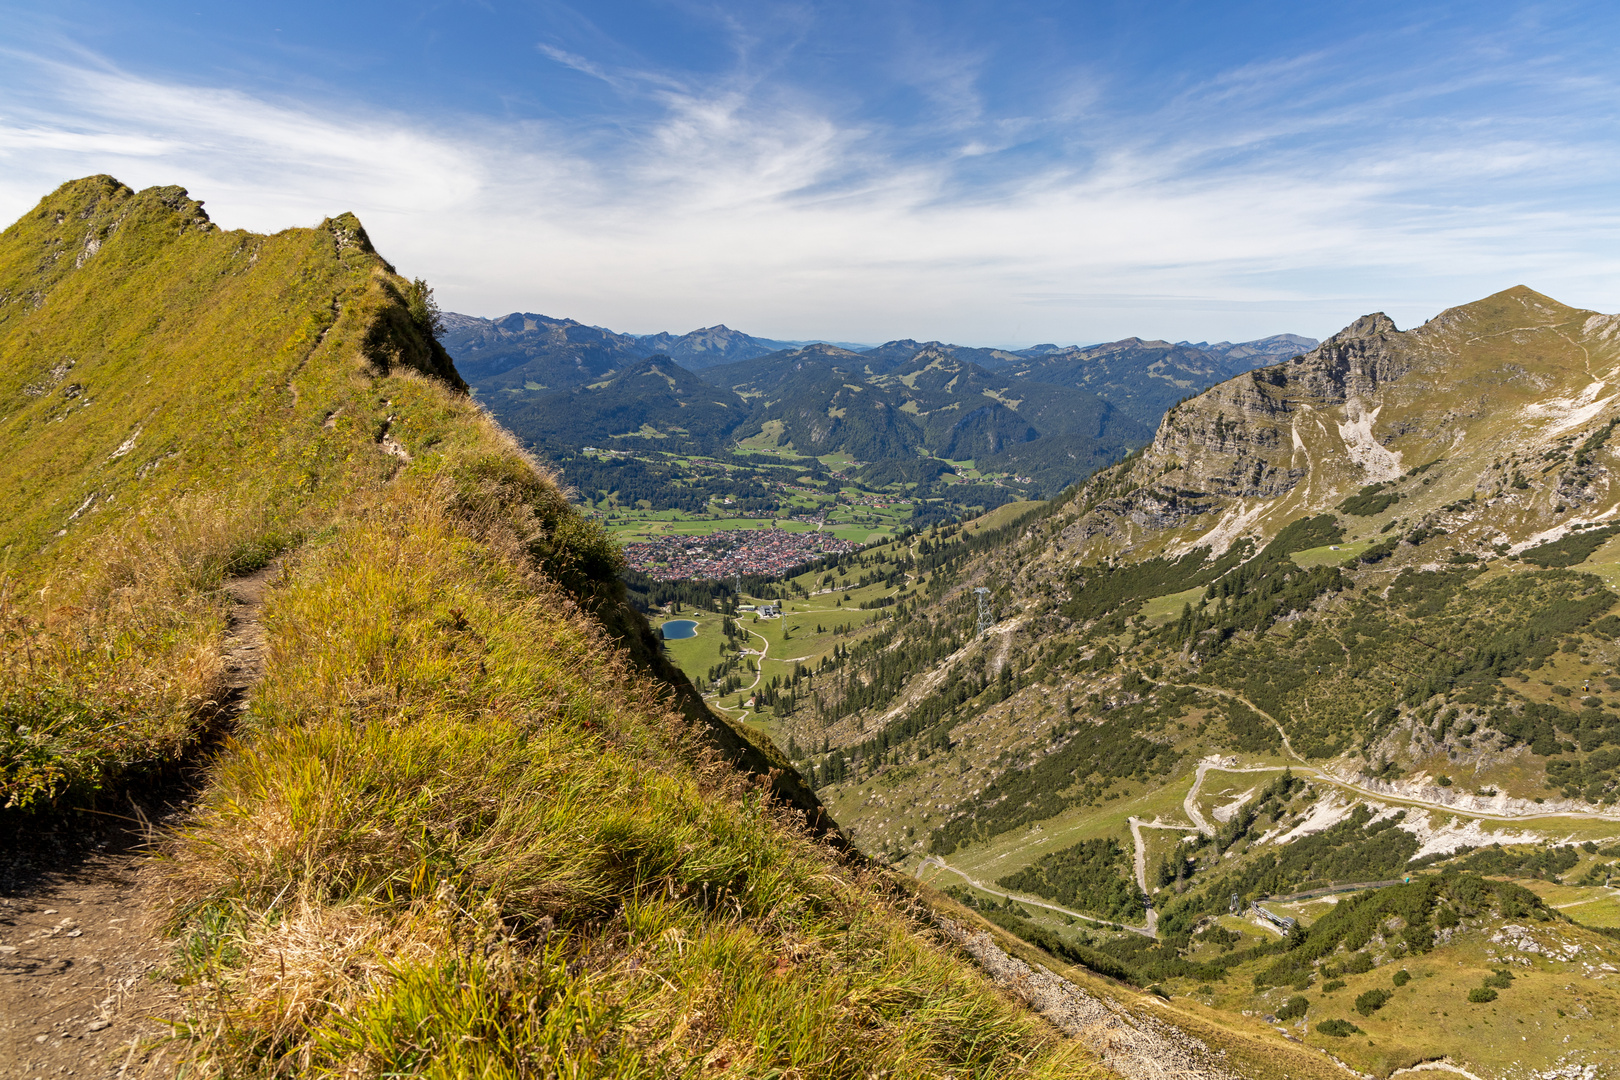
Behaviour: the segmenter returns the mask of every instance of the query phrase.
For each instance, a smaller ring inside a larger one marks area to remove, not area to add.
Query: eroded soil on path
[[[204,736],[193,764],[134,786],[122,805],[107,805],[94,812],[0,819],[0,999],[0,1078],[153,1078],[173,1075],[182,1045],[167,1039],[172,1030],[166,1022],[180,1016],[178,991],[163,971],[172,949],[160,936],[157,874],[151,857],[155,840],[180,825],[201,782],[207,751],[247,705],[248,693],[263,673],[265,638],[258,616],[265,590],[279,565],[227,582],[233,604],[224,649],[224,675],[218,696],[203,719]]]

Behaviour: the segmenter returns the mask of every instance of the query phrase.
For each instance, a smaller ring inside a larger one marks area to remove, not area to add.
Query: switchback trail
[[[1197,805],[1197,798],[1207,773],[1212,770],[1237,773],[1278,771],[1283,767],[1273,766],[1239,767],[1234,764],[1226,764],[1224,760],[1218,757],[1209,757],[1200,762],[1196,770],[1194,781],[1183,801],[1184,809],[1197,830],[1204,835],[1214,837],[1215,829],[1202,814]]]
[[[1222,688],[1200,684],[1166,684],[1197,691],[1203,691],[1239,702],[1276,727],[1288,755],[1299,764],[1297,771],[1312,775],[1324,782],[1352,791],[1365,798],[1420,807],[1480,820],[1508,822],[1527,822],[1548,818],[1570,818],[1583,820],[1620,821],[1620,812],[1562,811],[1511,813],[1500,813],[1453,806],[1444,802],[1413,795],[1381,791],[1364,786],[1320,767],[1311,765],[1292,748],[1286,731],[1278,720],[1242,695]],[[1213,831],[1192,806],[1190,793],[1186,804],[1189,815],[1206,835],[1213,835]],[[1225,771],[1276,771],[1284,766],[1265,766],[1246,769],[1231,768]],[[1200,782],[1205,767],[1200,765]]]
[[[1141,832],[1141,828],[1151,828],[1195,832],[1199,831],[1196,827],[1176,824],[1168,824],[1158,821],[1148,822],[1132,816],[1128,819],[1134,843],[1134,872],[1137,885],[1143,896],[1147,898],[1146,919],[1146,928],[1150,937],[1157,938],[1156,928],[1157,913],[1152,901],[1152,892],[1147,885],[1146,874],[1145,842]]]
[[[161,1021],[179,1016],[179,1001],[169,982],[155,977],[169,953],[156,928],[156,888],[148,861],[152,835],[178,826],[194,793],[199,774],[194,764],[183,775],[155,784],[140,802],[133,795],[118,812],[4,820],[10,849],[0,867],[0,1078],[88,1077],[122,1080],[173,1075],[177,1062],[173,1048],[161,1042],[170,1029]],[[246,706],[250,689],[264,673],[265,636],[258,617],[264,594],[278,563],[225,583],[232,604],[222,650],[223,670],[219,696],[204,715],[204,741],[226,729]]]

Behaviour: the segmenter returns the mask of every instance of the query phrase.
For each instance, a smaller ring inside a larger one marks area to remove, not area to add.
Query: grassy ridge
[[[266,611],[275,651],[254,711],[252,754],[232,755],[179,860],[177,903],[198,979],[213,1006],[196,1028],[218,1065],[315,1072],[546,1073],[570,1061],[584,1076],[685,1069],[722,1060],[748,1073],[790,1068],[820,1075],[866,1075],[871,1068],[967,1075],[1043,1074],[1079,1063],[1050,1047],[1024,1067],[1018,1059],[1050,1041],[945,951],[914,936],[918,926],[879,879],[834,863],[757,789],[714,760],[670,711],[658,686],[636,677],[595,626],[542,578],[491,552],[520,550],[486,522],[476,538],[444,507],[457,483],[423,463],[371,513],[298,560]],[[284,970],[283,958],[340,927],[341,948]]]
[[[998,993],[883,876],[843,860],[809,832],[770,766],[780,758],[712,718],[657,653],[644,623],[625,605],[613,548],[465,394],[409,308],[410,287],[370,250],[352,218],[268,238],[217,232],[176,189],[134,193],[103,177],[68,185],[3,237],[0,335],[9,362],[0,449],[34,456],[32,473],[4,453],[5,483],[32,492],[0,524],[10,549],[0,768],[10,801],[48,809],[74,805],[154,758],[178,758],[206,724],[221,682],[226,576],[280,558],[263,606],[267,666],[168,865],[168,920],[190,1006],[181,1049],[208,1071],[238,1075],[616,1076],[728,1070],[782,1076],[1070,1076],[1096,1073],[1088,1058]],[[71,274],[28,276],[27,267],[62,266],[96,228],[103,244]],[[51,374],[70,340],[85,350],[70,370],[89,392]],[[94,356],[84,326],[126,346]],[[75,455],[68,467],[42,472],[41,455]]]
[[[348,492],[384,481],[400,463],[376,445],[394,410],[369,375],[414,369],[453,378],[447,356],[406,314],[401,280],[372,252],[358,223],[347,217],[269,237],[214,229],[198,205],[177,188],[134,193],[106,176],[66,184],[0,237],[0,487],[8,496],[0,524],[4,577],[0,598],[9,644],[0,671],[0,805],[25,806],[69,794],[83,798],[134,764],[173,760],[194,736],[220,686],[219,638],[225,624],[224,575],[252,569],[316,528]]]

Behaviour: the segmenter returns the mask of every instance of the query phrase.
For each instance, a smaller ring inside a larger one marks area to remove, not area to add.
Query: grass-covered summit
[[[218,230],[180,188],[133,191],[104,176],[67,183],[0,236],[0,525],[6,644],[0,676],[0,787],[8,832],[45,827],[175,760],[208,765],[206,789],[164,863],[164,911],[188,1008],[175,1052],[229,1075],[549,1075],[1045,1076],[1092,1072],[1075,1050],[996,992],[967,960],[941,942],[886,878],[838,856],[805,827],[815,799],[694,699],[623,602],[616,552],[467,395],[434,336],[430,295],[379,258],[352,216],[267,236]],[[269,566],[263,670],[239,719],[221,716],[230,577]],[[206,760],[192,749],[211,730],[227,738]]]

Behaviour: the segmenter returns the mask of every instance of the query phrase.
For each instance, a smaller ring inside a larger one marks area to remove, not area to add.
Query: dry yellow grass
[[[717,749],[770,761],[675,690],[639,619],[624,606],[616,549],[463,393],[409,315],[406,283],[370,251],[352,218],[268,238],[200,229],[196,207],[170,192],[133,194],[104,178],[65,187],[0,242],[0,288],[25,278],[28,243],[82,243],[74,230],[123,213],[90,278],[41,278],[53,319],[0,316],[0,349],[71,326],[75,309],[123,349],[85,363],[114,422],[74,432],[48,416],[61,402],[0,386],[23,411],[0,423],[0,440],[33,462],[79,460],[0,530],[13,552],[4,692],[5,783],[21,791],[36,724],[57,714],[79,718],[39,745],[35,805],[58,806],[125,775],[143,752],[176,757],[195,736],[220,675],[226,576],[281,559],[261,610],[268,651],[249,709],[212,763],[208,791],[166,851],[167,913],[191,1010],[176,1047],[202,1074],[286,1076],[633,1076],[710,1073],[783,1076],[1094,1076],[1092,1059],[998,993],[881,875],[844,861],[771,794],[785,782],[737,771]],[[97,298],[126,294],[132,280],[188,328],[184,376],[140,360],[163,334]],[[81,453],[91,438],[126,440],[160,401],[165,435],[138,454]],[[40,492],[7,461],[0,481]],[[92,490],[97,511],[60,523]],[[124,746],[133,730],[150,748]]]

